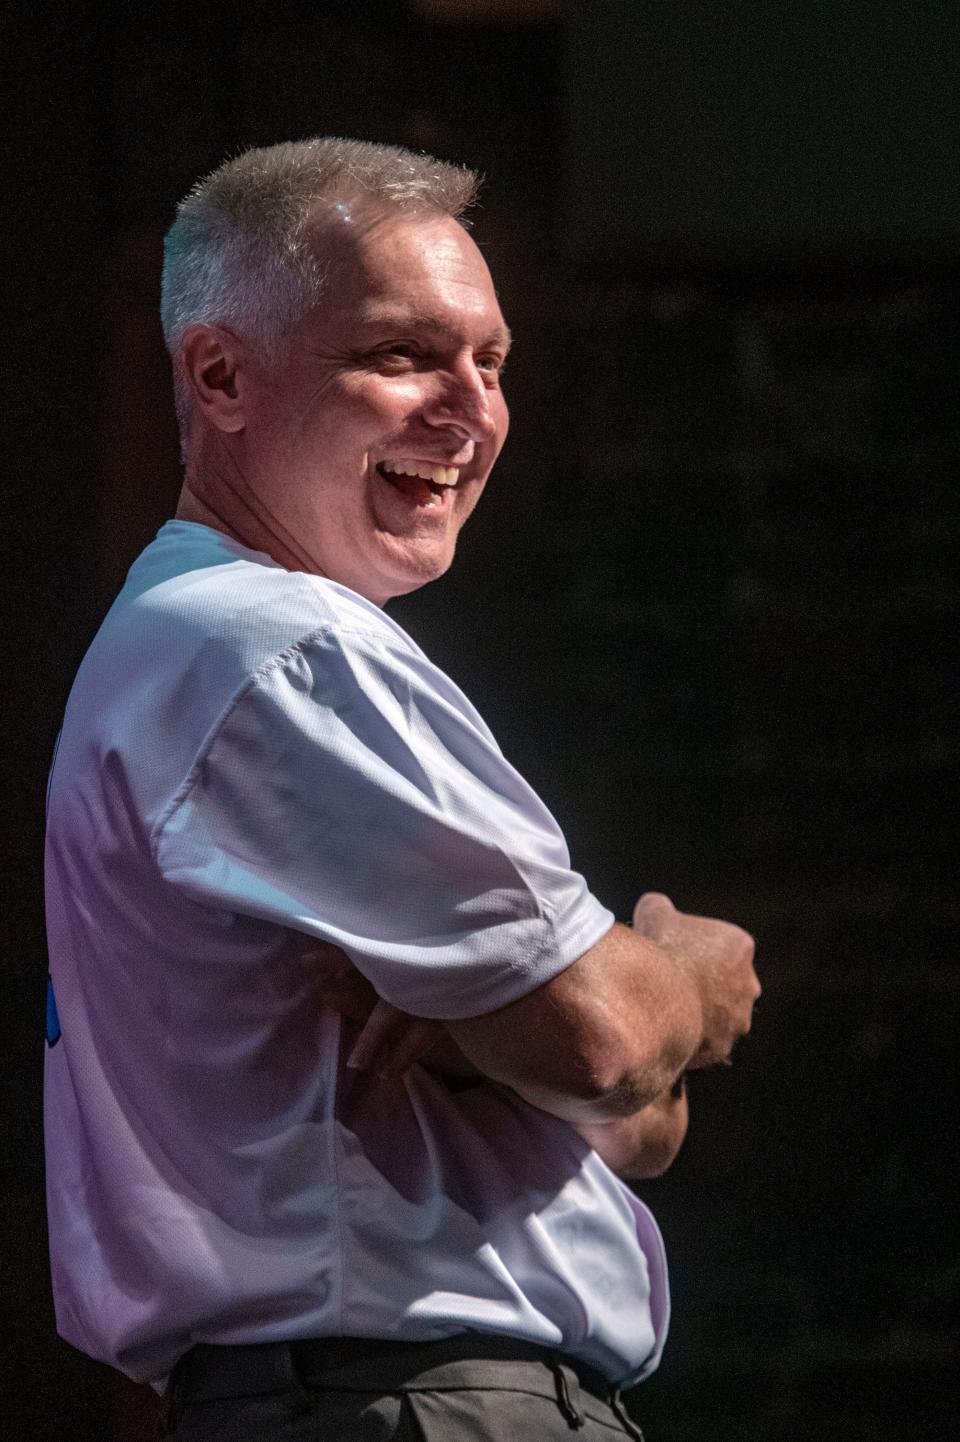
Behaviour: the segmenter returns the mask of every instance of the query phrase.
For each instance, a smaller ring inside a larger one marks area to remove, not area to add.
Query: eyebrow
[[[395,328],[434,332],[446,332],[449,328],[449,324],[437,316],[422,312],[412,312],[372,311],[361,322],[364,328],[389,329]],[[512,334],[506,326],[497,326],[482,340],[481,345],[497,344],[507,352],[512,344]]]

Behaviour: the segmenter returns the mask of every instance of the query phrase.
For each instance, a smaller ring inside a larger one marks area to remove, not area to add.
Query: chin
[[[394,563],[390,570],[391,574],[385,577],[385,586],[389,586],[388,600],[398,596],[408,594],[438,579],[448,571],[454,559],[455,549],[454,545],[446,545],[442,549],[418,550],[413,554],[408,550],[400,557],[394,557]]]

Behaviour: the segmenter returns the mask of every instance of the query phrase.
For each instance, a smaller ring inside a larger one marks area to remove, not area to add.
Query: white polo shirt
[[[335,583],[287,570],[203,526],[170,521],[140,557],[83,662],[71,694],[50,785],[47,854],[48,939],[59,1033],[49,1033],[45,1103],[50,1244],[58,1329],[70,1343],[139,1379],[158,1383],[193,1342],[250,1343],[333,1334],[415,1340],[474,1330],[511,1335],[568,1351],[616,1380],[641,1376],[657,1365],[669,1310],[662,1242],[648,1210],[567,1125],[490,1082],[456,1089],[418,1067],[388,1083],[343,1067],[356,1028],[324,1005],[316,968],[303,956],[311,937],[337,943],[386,1000],[418,1016],[452,1019],[480,1015],[521,997],[564,969],[609,930],[613,920],[571,868],[563,836],[549,812],[506,760],[472,705],[382,610]]]

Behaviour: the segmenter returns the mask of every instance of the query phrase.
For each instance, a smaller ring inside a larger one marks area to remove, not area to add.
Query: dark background
[[[138,1442],[155,1432],[154,1398],[55,1340],[46,1266],[39,1112],[44,951],[40,886],[44,773],[73,673],[128,564],[174,506],[179,480],[169,384],[156,311],[161,240],[177,200],[197,177],[243,146],[328,132],[398,142],[478,165],[489,175],[476,225],[518,340],[505,384],[514,410],[511,440],[448,578],[390,609],[481,708],[508,755],[553,808],[593,889],[625,919],[641,889],[666,889],[680,907],[734,918],[756,932],[764,996],[733,1071],[694,1077],[691,1138],[670,1175],[641,1189],[661,1221],[671,1258],[676,1319],[663,1366],[632,1404],[653,1442],[784,1442],[812,1436],[954,1438],[957,1428],[954,1054],[959,1023],[952,782],[957,752],[956,571],[960,213],[957,94],[960,31],[952,5],[856,0],[847,3],[440,0],[294,4],[40,4],[3,11],[5,388],[5,713],[10,767],[3,810],[4,970],[0,1368],[8,1438]]]

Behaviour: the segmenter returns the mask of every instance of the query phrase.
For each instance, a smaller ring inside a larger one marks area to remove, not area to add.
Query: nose
[[[492,438],[496,433],[497,425],[491,406],[491,397],[494,393],[471,357],[460,360],[443,374],[435,396],[426,409],[427,418],[432,424],[449,426],[458,430],[468,439],[478,442]]]

